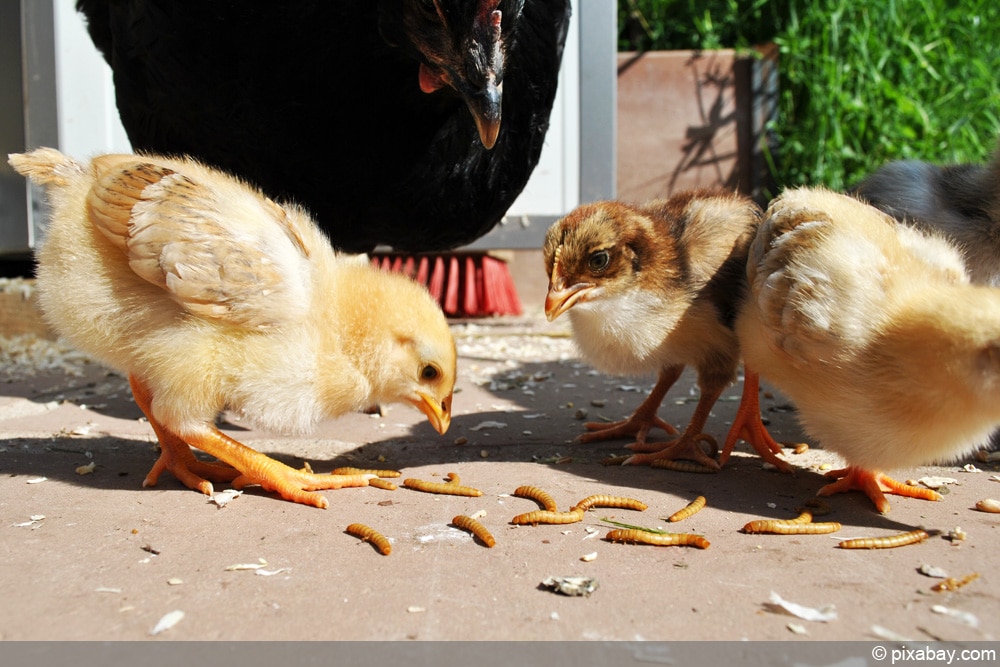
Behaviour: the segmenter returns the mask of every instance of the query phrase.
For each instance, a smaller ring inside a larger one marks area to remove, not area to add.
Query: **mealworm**
[[[432,493],[473,497],[477,497],[482,495],[481,491],[472,487],[464,486],[449,482],[434,482],[410,478],[403,480],[403,486],[415,490]]]
[[[682,460],[659,459],[651,462],[651,467],[673,470],[674,471],[694,473],[718,473],[717,469],[699,464],[692,461]]]
[[[949,591],[954,591],[966,585],[979,577],[979,573],[974,572],[960,579],[949,577],[931,587],[931,590],[936,592]]]
[[[809,450],[809,445],[806,443],[800,443],[796,445],[793,450],[793,454],[800,455],[804,453]]]
[[[845,549],[868,549],[891,548],[903,546],[920,542],[929,538],[929,534],[925,531],[919,529],[895,535],[871,538],[858,538],[841,541],[838,546]]]
[[[558,524],[568,524],[582,521],[584,512],[580,510],[575,509],[568,512],[564,512],[545,510],[538,510],[518,515],[511,519],[511,523],[517,525]]]
[[[368,480],[368,485],[377,488],[387,490],[397,490],[397,485],[384,479],[378,478],[373,478]]]
[[[668,522],[676,522],[687,518],[698,512],[706,506],[706,498],[703,496],[698,496],[685,507],[668,517]]]
[[[467,530],[480,539],[488,548],[492,548],[496,542],[494,537],[482,523],[477,520],[465,515],[458,515],[451,521],[456,527]]]
[[[685,533],[671,533],[663,534],[634,529],[617,529],[609,531],[605,538],[610,541],[617,542],[637,543],[661,546],[694,546],[701,549],[706,549],[710,546],[710,542],[700,535]]]
[[[538,487],[527,485],[517,487],[513,494],[515,496],[534,500],[540,504],[545,511],[557,511],[557,505],[552,496],[545,491]]]
[[[749,522],[744,526],[743,531],[747,533],[765,533],[785,535],[805,535],[826,534],[836,532],[841,529],[841,524],[836,522],[821,522],[817,523],[805,522],[797,523],[793,520],[786,521],[776,520],[758,520]]]
[[[391,545],[388,539],[383,535],[374,529],[362,523],[353,523],[346,527],[346,532],[372,544],[384,555],[389,555],[391,552]]]
[[[373,474],[380,478],[397,478],[401,476],[401,472],[393,470],[365,469],[353,467],[340,467],[333,470],[330,474],[337,475],[372,474]]]
[[[632,454],[626,454],[624,455],[613,455],[605,458],[600,461],[601,465],[606,466],[616,465],[620,465],[626,460],[632,456]]]
[[[460,484],[460,475],[456,472],[448,472],[445,477],[445,481],[448,483],[456,484],[456,485]]]
[[[594,507],[625,509],[629,509],[639,511],[646,511],[647,505],[636,499],[602,494],[595,494],[587,497],[577,503],[571,510],[580,510],[585,512]]]

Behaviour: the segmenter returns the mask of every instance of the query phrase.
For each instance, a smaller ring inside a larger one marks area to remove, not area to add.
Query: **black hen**
[[[366,253],[380,243],[407,252],[451,249],[484,235],[500,220],[526,183],[539,158],[557,86],[559,68],[570,15],[569,0],[363,0],[262,2],[238,0],[78,0],[77,7],[86,17],[90,35],[113,69],[118,110],[135,151],[190,155],[254,182],[273,198],[294,200],[310,209],[337,248]]]
[[[963,252],[971,282],[1000,287],[1000,148],[988,164],[959,164],[943,166],[912,160],[891,162],[878,169],[852,188],[850,192],[901,221],[937,235],[943,235]]]

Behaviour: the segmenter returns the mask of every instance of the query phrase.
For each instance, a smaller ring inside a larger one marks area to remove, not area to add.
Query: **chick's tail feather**
[[[9,154],[8,159],[9,163],[18,173],[31,179],[35,184],[64,186],[68,184],[74,176],[81,174],[85,169],[84,165],[52,148],[39,148],[30,152]]]
[[[403,274],[426,286],[434,299],[440,304],[445,314],[450,317],[483,317],[505,315],[521,315],[522,307],[507,262],[495,254],[483,252],[453,252],[440,254],[405,255],[393,253],[372,253],[371,260],[373,265],[383,270]]]

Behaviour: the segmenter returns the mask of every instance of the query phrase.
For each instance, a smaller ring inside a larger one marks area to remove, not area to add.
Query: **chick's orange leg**
[[[191,445],[228,463],[240,472],[233,482],[234,488],[242,488],[247,485],[258,484],[267,491],[277,492],[284,499],[325,509],[328,505],[328,500],[314,490],[367,486],[369,479],[376,476],[369,474],[341,475],[317,474],[296,470],[246,446],[209,425],[201,432],[186,434],[186,439]]]
[[[782,446],[773,439],[762,422],[759,401],[759,375],[745,368],[745,379],[740,404],[723,448],[719,461],[720,466],[726,463],[734,448],[737,441],[741,438],[750,444],[760,455],[765,460],[783,472],[794,472],[793,466],[776,456],[782,451]]]
[[[666,394],[683,372],[683,365],[662,370],[657,382],[650,394],[628,419],[608,424],[597,422],[587,422],[584,427],[590,432],[579,436],[578,440],[585,443],[625,437],[635,437],[635,442],[641,445],[645,444],[647,435],[652,428],[658,427],[672,434],[678,434],[677,429],[657,416],[657,412]]]
[[[835,482],[825,485],[818,491],[817,495],[826,496],[851,490],[862,490],[873,502],[880,513],[885,514],[890,510],[890,505],[883,493],[887,493],[926,500],[939,500],[943,497],[934,491],[901,483],[879,472],[868,470],[855,466],[850,466],[846,468],[827,472],[825,476],[837,478]]]
[[[213,492],[212,482],[231,482],[239,475],[239,471],[223,463],[199,461],[194,455],[189,445],[158,422],[153,415],[151,408],[152,396],[148,386],[131,374],[128,379],[137,404],[146,416],[156,435],[160,445],[161,454],[143,481],[143,487],[155,486],[162,472],[168,470],[183,484],[189,488],[210,496]]]
[[[687,427],[680,437],[667,443],[652,443],[644,445],[632,445],[628,447],[634,451],[643,451],[659,444],[661,448],[650,453],[635,454],[624,461],[622,465],[640,465],[649,464],[657,460],[674,460],[681,459],[694,461],[711,469],[718,470],[720,466],[713,458],[702,451],[699,442],[706,439],[701,433],[710,415],[711,410],[721,394],[725,385],[703,387],[699,401]],[[708,438],[709,442],[714,444],[714,439]]]

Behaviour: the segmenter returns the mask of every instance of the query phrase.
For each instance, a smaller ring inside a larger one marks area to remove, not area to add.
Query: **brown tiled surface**
[[[881,517],[860,493],[832,497],[829,519],[844,524],[834,536],[744,535],[739,529],[752,518],[791,518],[823,483],[822,471],[840,460],[819,448],[787,457],[798,469],[794,476],[768,471],[743,444],[724,471],[715,476],[600,465],[602,458],[623,452],[621,442],[581,445],[572,441],[582,431],[581,410],[591,419],[621,418],[639,403],[651,380],[603,377],[576,359],[564,322],[545,323],[531,269],[515,271],[527,309],[525,317],[454,324],[460,348],[460,376],[451,431],[440,437],[410,408],[392,405],[383,417],[355,414],[328,423],[307,439],[264,434],[225,421],[226,430],[256,448],[296,466],[307,460],[317,472],[345,464],[399,469],[405,476],[439,480],[451,470],[484,495],[468,498],[366,488],[326,492],[329,510],[297,506],[253,488],[221,509],[165,474],[156,488],[140,485],[155,457],[154,440],[120,377],[70,356],[42,371],[23,363],[7,366],[0,393],[0,639],[147,639],[160,618],[177,609],[185,616],[155,640],[214,639],[738,640],[870,640],[889,633],[919,641],[995,639],[999,635],[1000,597],[996,583],[1000,537],[997,516],[972,510],[978,499],[1000,496],[997,465],[970,460],[983,472],[967,472],[958,464],[894,471],[902,479],[944,475],[958,481],[940,503],[891,497],[891,514]],[[594,509],[579,523],[562,526],[512,527],[511,517],[535,508],[534,502],[509,495],[524,483],[540,486],[564,508],[593,493],[633,496],[650,506],[645,512]],[[603,519],[703,534],[712,544],[707,550],[614,544],[603,539],[611,525]],[[921,544],[891,550],[847,551],[836,548],[839,538],[890,535],[920,526],[942,533]],[[792,442],[803,439],[783,398],[771,395],[762,405],[776,439]],[[668,397],[660,415],[681,426],[693,408],[694,378],[686,374]],[[540,586],[550,576],[592,576],[599,587],[588,597],[567,597]],[[449,524],[455,515],[480,513],[498,543],[489,550]],[[837,619],[821,623],[782,613],[770,604],[771,594],[811,608],[835,607]],[[352,522],[365,522],[389,536],[394,551],[387,557],[343,531]],[[917,571],[924,564],[941,568],[955,578],[978,572],[979,578],[955,592],[932,592],[936,580]],[[724,439],[741,388],[737,383],[716,407],[708,431]],[[678,525],[665,518],[699,494],[707,497],[707,508]],[[942,536],[960,526],[966,540],[953,542]],[[259,569],[229,570],[236,564],[260,565]],[[92,474],[76,473],[93,462]]]

